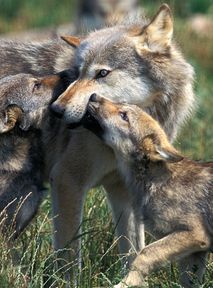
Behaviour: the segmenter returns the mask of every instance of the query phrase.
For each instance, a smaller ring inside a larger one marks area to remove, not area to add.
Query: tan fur
[[[57,75],[49,75],[51,76],[47,76],[40,79],[41,83],[41,85],[47,86],[45,87],[52,89],[53,91],[59,82],[60,81],[60,77]]]
[[[93,91],[95,91],[96,86],[95,85],[95,81],[91,80],[90,81],[85,79],[72,83],[67,89],[58,99],[62,105],[66,106],[67,102],[71,99],[73,95],[77,94],[80,98],[81,96],[81,94],[85,94],[91,95]]]
[[[79,37],[69,36],[61,36],[62,40],[63,40],[69,44],[70,45],[74,47],[75,48],[79,46],[81,41]]]

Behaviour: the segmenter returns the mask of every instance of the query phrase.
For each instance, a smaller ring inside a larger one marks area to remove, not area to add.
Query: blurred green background
[[[59,0],[61,1],[53,0],[0,0],[0,33],[12,31],[19,31],[31,28],[50,26],[56,26],[65,22],[71,21],[75,11],[76,6],[77,2],[70,0]]]
[[[76,9],[79,0],[7,0],[0,0],[0,33],[12,31],[16,30],[22,30],[30,28],[41,27],[52,25],[56,26],[63,23],[67,22],[73,19]],[[140,0],[141,5],[149,12],[152,13],[155,11],[158,6],[164,2],[168,3],[177,17],[186,18],[193,15],[195,13],[204,13],[209,15],[213,15],[213,0],[170,0],[166,1],[156,0]]]
[[[0,33],[17,30],[21,30],[36,27],[42,27],[52,25],[58,25],[67,22],[71,20],[75,14],[76,8],[78,4],[79,0],[7,0],[0,0]],[[186,18],[193,15],[195,13],[204,13],[209,15],[213,15],[213,0],[170,0],[166,1],[156,0],[140,0],[141,5],[145,8],[147,12],[153,13],[159,5],[165,2],[170,5],[176,17]]]

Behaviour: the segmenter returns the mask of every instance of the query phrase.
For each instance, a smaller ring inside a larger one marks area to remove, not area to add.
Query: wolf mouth
[[[81,124],[87,129],[91,131],[99,137],[102,138],[102,136],[104,132],[103,128],[101,126],[97,116],[97,113],[94,108],[90,103],[87,108],[86,112],[81,121]]]
[[[80,122],[72,123],[66,125],[68,129],[75,129],[83,125],[82,124],[81,122],[83,121],[78,121]]]

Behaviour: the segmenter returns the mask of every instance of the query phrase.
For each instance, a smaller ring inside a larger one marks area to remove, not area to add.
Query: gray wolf
[[[144,222],[146,230],[157,240],[144,248],[136,257],[131,266],[130,271],[120,284],[114,286],[120,288],[144,285],[145,277],[154,270],[171,261],[179,260],[183,274],[189,274],[190,282],[184,283],[184,287],[197,287],[196,283],[201,285],[205,264],[206,254],[213,249],[213,162],[199,163],[182,156],[170,143],[167,136],[157,121],[137,106],[122,104],[116,104],[93,93],[87,111],[100,127],[96,130],[97,124],[93,125],[90,117],[89,124],[90,128],[108,145],[113,149],[118,164],[118,168],[127,184],[130,192],[134,214]],[[197,268],[193,271],[180,262],[187,256],[190,261],[190,265]]]
[[[151,23],[133,23],[100,30],[93,32],[89,36],[82,40],[75,37],[63,37],[72,46],[79,47],[76,51],[76,59],[79,72],[79,78],[56,100],[52,106],[54,110],[62,115],[67,123],[79,122],[85,113],[86,105],[91,94],[95,92],[110,98],[118,102],[130,102],[139,105],[143,105],[162,125],[171,139],[176,136],[176,128],[184,122],[194,102],[194,96],[192,92],[188,93],[188,88],[191,88],[193,76],[193,71],[190,65],[186,63],[181,54],[172,42],[173,25],[170,10],[167,5],[163,5]],[[183,85],[185,91],[179,90],[178,82]],[[179,113],[179,117],[176,117],[176,113]]]
[[[121,236],[119,243],[121,253],[126,253],[133,247],[139,252],[144,245],[143,223],[135,217],[131,206],[127,187],[117,171],[116,162],[112,150],[101,142],[93,133],[82,127],[75,130],[67,130],[67,124],[78,125],[85,113],[87,104],[90,96],[94,91],[106,97],[110,97],[116,101],[124,101],[146,107],[147,111],[157,119],[164,128],[170,139],[174,138],[179,128],[188,117],[194,104],[193,81],[193,70],[176,47],[172,38],[173,22],[170,10],[167,5],[163,5],[151,21],[140,19],[93,32],[87,36],[83,40],[76,37],[63,37],[68,43],[57,41],[38,44],[28,43],[0,42],[0,77],[25,71],[38,76],[55,73],[67,69],[69,69],[62,78],[62,91],[70,84],[66,91],[50,107],[63,118],[57,119],[48,113],[49,118],[44,125],[42,132],[43,147],[45,155],[45,173],[50,179],[52,190],[52,199],[54,219],[54,243],[55,249],[61,249],[70,244],[73,252],[63,253],[68,260],[76,256],[80,250],[78,233],[82,217],[82,210],[85,193],[91,188],[101,184],[105,187],[112,210],[117,229],[117,236]]]
[[[36,213],[42,198],[44,188],[43,185],[44,156],[42,146],[41,128],[49,102],[51,101],[55,84],[60,78],[55,75],[43,78],[35,77],[29,74],[17,74],[17,75],[5,77],[0,80],[0,207],[1,231],[10,238],[17,238]]]

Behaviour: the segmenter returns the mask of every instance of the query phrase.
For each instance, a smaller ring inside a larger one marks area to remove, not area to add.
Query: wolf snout
[[[95,93],[94,93],[90,96],[88,104],[88,109],[91,113],[92,111],[94,112],[98,110],[99,110],[100,106],[103,102],[103,98]]]
[[[93,102],[98,103],[96,102],[101,102],[102,98],[103,97],[101,97],[95,93],[94,93],[90,96],[89,101],[89,102]]]
[[[62,105],[60,105],[56,102],[52,103],[50,106],[50,110],[56,117],[61,118],[62,118],[65,111],[65,107]]]

